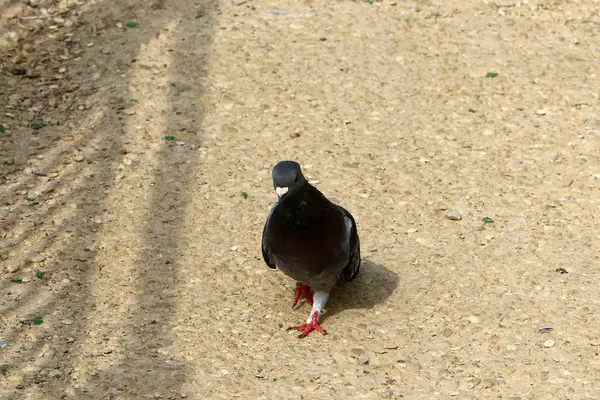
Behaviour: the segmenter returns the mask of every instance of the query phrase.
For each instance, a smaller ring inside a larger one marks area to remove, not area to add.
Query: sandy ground
[[[600,3],[596,1],[426,1],[420,2],[196,0],[3,1],[0,5],[0,152],[0,398],[5,399],[439,399],[597,399],[600,392],[600,271],[599,267],[600,163]],[[318,188],[350,210],[358,221],[364,259],[360,278],[334,291],[322,323],[330,335],[312,334],[303,341],[284,329],[307,318],[309,306],[291,310],[294,282],[263,265],[259,241],[267,211],[274,201],[269,170],[280,159],[297,159]]]

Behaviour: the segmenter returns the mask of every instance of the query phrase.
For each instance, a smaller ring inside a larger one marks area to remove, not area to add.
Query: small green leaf
[[[241,194],[244,198],[245,199],[249,198],[248,197],[248,193],[244,191],[245,192],[241,192]]]
[[[495,221],[491,218],[489,217],[485,217],[481,220],[485,223],[492,223]]]
[[[373,4],[373,0],[364,0],[365,2],[369,4]]]
[[[83,26],[84,25],[90,24],[88,23],[90,22],[86,20],[82,20],[78,22],[80,23],[79,24]]]
[[[36,277],[40,279],[43,279],[45,275],[45,273],[41,271],[37,270],[36,273]]]
[[[67,133],[67,137],[72,138],[74,138],[74,135],[69,133],[68,135]]]
[[[1,123],[0,125],[0,133],[4,133],[5,132],[5,128]]]
[[[174,141],[175,139],[175,137],[173,136],[166,136],[164,137],[166,141]]]
[[[137,23],[133,21],[131,21],[127,23],[127,26],[130,28],[135,28],[137,25]]]
[[[495,78],[498,74],[499,73],[493,72],[487,72],[486,77],[491,78]]]
[[[32,123],[31,126],[31,128],[35,130],[39,130],[43,128],[44,126],[44,124],[40,123]]]
[[[139,99],[134,98],[130,99],[131,101],[132,102],[138,103],[137,102],[139,101],[137,100]]]
[[[28,349],[24,346],[20,346],[19,350],[22,351],[24,351]]]
[[[39,317],[35,317],[31,320],[32,324],[37,325],[41,325],[43,323],[43,319]]]
[[[405,17],[404,22],[409,23],[410,23],[410,18],[406,18]]]
[[[36,200],[36,197],[25,197],[24,200],[30,202],[32,202]]]
[[[178,296],[176,295],[168,295],[167,298],[175,298]]]
[[[11,283],[19,284],[23,283],[22,279],[11,279]]]

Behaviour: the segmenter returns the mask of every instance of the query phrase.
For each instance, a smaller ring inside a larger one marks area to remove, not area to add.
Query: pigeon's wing
[[[356,278],[359,272],[361,262],[360,251],[360,242],[355,221],[351,214],[347,210],[340,206],[338,206],[343,213],[346,224],[349,228],[349,252],[348,263],[342,270],[339,275],[340,280],[343,282],[349,282]]]
[[[270,268],[275,269],[276,267],[275,261],[271,253],[270,248],[266,244],[265,236],[268,234],[267,230],[274,210],[277,205],[276,203],[271,209],[269,213],[263,230],[262,239],[262,252],[263,258],[265,262]]]

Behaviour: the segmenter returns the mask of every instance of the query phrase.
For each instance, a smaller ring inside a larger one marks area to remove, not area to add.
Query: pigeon
[[[312,308],[306,323],[287,329],[300,331],[299,337],[305,337],[314,330],[324,334],[328,333],[319,325],[319,319],[328,300],[331,289],[339,282],[349,282],[356,278],[359,272],[361,263],[359,238],[356,223],[352,215],[344,208],[331,202],[317,189],[309,183],[303,175],[299,164],[294,161],[279,161],[272,170],[273,185],[278,198],[268,215],[262,235],[262,252],[265,263],[271,268],[277,269],[298,282],[292,307],[296,306],[302,294]]]

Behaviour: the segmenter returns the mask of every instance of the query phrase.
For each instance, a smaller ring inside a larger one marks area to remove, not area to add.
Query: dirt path
[[[195,1],[84,1],[12,0],[0,5],[0,168],[0,396],[4,399],[127,399],[148,398],[233,399],[449,399],[594,399],[600,391],[600,288],[598,216],[600,211],[600,84],[600,4],[596,1],[399,2]],[[294,283],[262,263],[259,243],[264,219],[275,197],[270,188],[270,167],[285,158],[301,161],[307,176],[330,197],[352,211],[359,225],[365,263],[359,279],[333,293],[323,324],[331,334],[299,340],[284,327],[304,320],[310,308],[290,309]]]

